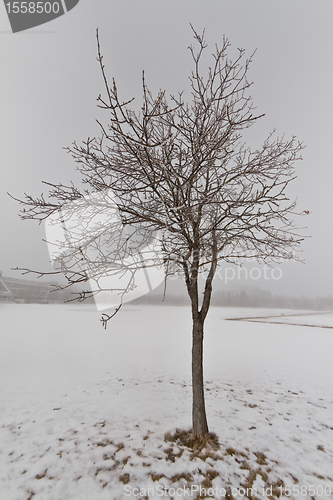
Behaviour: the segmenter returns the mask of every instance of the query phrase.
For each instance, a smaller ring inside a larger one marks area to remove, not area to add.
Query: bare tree
[[[168,98],[163,90],[154,97],[147,87],[144,75],[142,79],[143,101],[140,112],[130,108],[131,101],[122,102],[115,81],[108,85],[97,31],[98,60],[105,86],[105,97],[98,96],[98,105],[108,113],[109,121],[107,125],[100,124],[101,134],[99,138],[89,138],[80,145],[74,142],[68,150],[73,156],[87,189],[81,190],[73,185],[51,184],[50,201],[26,195],[22,217],[40,220],[51,217],[88,196],[112,190],[123,226],[127,231],[114,243],[115,223],[100,224],[98,234],[89,234],[89,244],[95,243],[96,251],[92,259],[85,250],[86,242],[77,237],[81,242],[71,253],[58,256],[69,284],[87,282],[87,269],[96,276],[101,276],[121,254],[126,257],[140,243],[148,244],[158,235],[167,276],[176,275],[184,278],[191,304],[193,325],[192,339],[193,437],[200,439],[208,435],[204,395],[203,370],[203,349],[204,325],[210,305],[213,279],[220,261],[237,263],[242,258],[256,258],[260,263],[295,258],[294,250],[302,239],[298,234],[292,221],[295,205],[287,197],[286,188],[294,178],[293,163],[299,159],[302,146],[293,136],[290,140],[270,134],[261,148],[253,151],[242,142],[242,132],[253,125],[261,116],[255,115],[247,75],[252,56],[246,60],[244,50],[240,48],[234,61],[226,57],[230,43],[225,38],[221,47],[215,46],[211,65],[203,76],[201,71],[206,45],[204,34],[200,35],[192,28],[196,45],[189,47],[194,66],[190,80],[191,100],[185,103],[183,92]],[[199,275],[205,280],[203,293],[199,294]],[[103,252],[99,240],[102,233],[104,240]],[[104,211],[108,208],[108,199],[104,197]],[[85,264],[77,267],[83,254]],[[152,258],[146,265],[158,265]],[[131,286],[135,286],[135,268]],[[88,296],[90,292],[82,292],[81,298]]]

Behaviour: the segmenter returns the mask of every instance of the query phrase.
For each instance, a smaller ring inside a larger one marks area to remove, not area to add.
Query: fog
[[[99,133],[95,118],[107,122],[107,116],[96,107],[96,98],[104,89],[96,57],[95,28],[99,27],[104,61],[109,79],[115,76],[121,97],[125,100],[136,96],[135,106],[140,106],[141,74],[144,69],[148,86],[155,92],[162,87],[170,94],[187,89],[192,60],[187,47],[192,41],[191,22],[198,32],[205,28],[207,40],[212,52],[216,43],[220,43],[224,34],[231,41],[231,57],[239,46],[245,48],[248,55],[257,50],[249,73],[254,82],[251,93],[258,113],[266,113],[246,137],[250,145],[259,146],[273,128],[289,137],[294,134],[306,145],[302,161],[296,164],[297,176],[288,193],[291,199],[297,198],[299,212],[310,211],[308,217],[294,217],[305,236],[300,257],[305,263],[289,262],[266,270],[251,262],[239,276],[237,268],[223,265],[216,279],[216,288],[221,290],[231,285],[254,286],[268,290],[273,294],[314,296],[331,294],[333,278],[332,251],[333,176],[331,146],[333,103],[331,85],[333,73],[332,48],[333,36],[331,25],[333,6],[328,0],[317,3],[300,0],[291,3],[283,0],[269,2],[240,0],[236,2],[221,0],[208,2],[188,0],[163,2],[158,0],[130,0],[123,2],[81,0],[77,6],[67,14],[45,25],[15,35],[11,33],[4,5],[0,6],[0,30],[1,92],[0,96],[1,168],[0,198],[1,226],[0,269],[3,275],[21,277],[10,268],[24,267],[52,272],[43,227],[32,221],[19,221],[19,205],[6,194],[21,198],[24,192],[37,196],[48,191],[41,181],[60,182],[79,181],[74,162],[63,149],[75,140],[79,142]]]

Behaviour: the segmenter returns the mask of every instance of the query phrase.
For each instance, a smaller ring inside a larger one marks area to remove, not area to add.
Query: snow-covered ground
[[[333,498],[333,330],[321,326],[332,326],[333,313],[300,317],[290,316],[290,311],[212,308],[206,323],[205,346],[205,369],[207,413],[210,430],[217,434],[221,447],[208,453],[200,453],[193,457],[192,451],[176,441],[165,441],[165,433],[191,427],[191,321],[189,309],[182,307],[125,306],[104,330],[99,321],[100,315],[93,306],[0,304],[0,500],[113,500],[129,498],[192,498],[201,493],[201,498],[241,498],[248,487],[248,495],[260,499],[281,495],[296,498]],[[234,317],[274,317],[263,322],[227,320]],[[278,315],[283,313],[282,322],[295,324],[276,324]],[[320,326],[309,328],[301,325],[307,321]]]

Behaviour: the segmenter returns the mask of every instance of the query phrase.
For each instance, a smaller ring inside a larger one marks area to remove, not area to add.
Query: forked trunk
[[[204,321],[198,316],[193,318],[192,356],[192,394],[193,398],[192,403],[192,426],[193,424],[192,432],[194,438],[198,437],[201,438],[209,434],[206,415],[204,393],[203,370],[203,331]]]

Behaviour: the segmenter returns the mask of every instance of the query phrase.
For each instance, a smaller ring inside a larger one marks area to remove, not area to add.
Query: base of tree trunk
[[[215,451],[221,448],[219,442],[217,435],[214,433],[207,433],[204,437],[194,435],[192,430],[183,430],[177,429],[173,435],[169,431],[165,435],[165,441],[172,442],[176,443],[177,445],[187,447],[185,448],[190,448],[193,452],[192,458],[198,455],[203,451]]]

